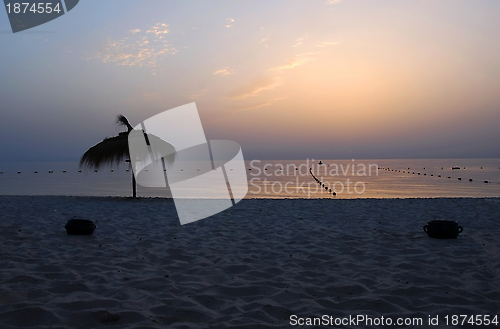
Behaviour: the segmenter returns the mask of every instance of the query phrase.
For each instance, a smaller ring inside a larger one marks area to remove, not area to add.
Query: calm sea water
[[[319,165],[319,160],[304,160],[246,161],[249,190],[246,198],[400,198],[423,197],[500,197],[500,159],[443,159],[351,160],[322,160],[323,164]],[[127,164],[120,167],[108,168],[98,171],[79,171],[78,164],[73,162],[61,162],[57,163],[0,163],[0,195],[60,195],[83,196],[132,196],[131,173]],[[147,197],[172,197],[169,189],[149,188],[138,186],[138,196]],[[314,174],[327,188],[319,185],[309,173],[309,167]],[[454,170],[455,165],[461,168]]]

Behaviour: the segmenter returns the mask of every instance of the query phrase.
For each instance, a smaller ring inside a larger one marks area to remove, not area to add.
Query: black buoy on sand
[[[96,227],[96,226],[93,222],[89,220],[79,219],[70,219],[65,226],[68,235],[92,235]]]

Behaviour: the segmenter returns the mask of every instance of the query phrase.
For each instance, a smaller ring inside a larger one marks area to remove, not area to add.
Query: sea
[[[329,159],[305,159],[301,160],[245,160],[248,186],[248,192],[245,198],[319,198],[342,199],[365,198],[425,198],[448,197],[500,197],[500,159],[345,159],[341,160]],[[97,171],[81,169],[77,162],[45,162],[41,163],[29,162],[25,163],[0,163],[0,195],[51,195],[74,196],[113,196],[128,197],[132,195],[132,171],[128,164],[103,168]],[[137,191],[138,197],[156,197],[171,198],[172,194],[169,188],[152,188],[139,185]],[[210,186],[196,186],[197,194]]]

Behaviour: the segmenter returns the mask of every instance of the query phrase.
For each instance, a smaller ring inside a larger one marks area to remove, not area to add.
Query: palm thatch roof
[[[122,132],[117,136],[106,138],[90,148],[85,152],[80,161],[80,167],[97,170],[108,165],[112,165],[114,164],[118,165],[126,159],[129,159],[128,135],[133,128],[124,115],[119,115],[117,118],[117,124],[127,127],[128,132]]]

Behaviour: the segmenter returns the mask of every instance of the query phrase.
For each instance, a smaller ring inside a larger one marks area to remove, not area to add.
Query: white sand
[[[290,316],[307,317],[363,315],[374,317],[422,317],[425,325],[429,316],[460,314],[500,314],[500,199],[486,199],[245,200],[229,210],[214,217],[180,227],[172,200],[81,197],[1,197],[0,201],[0,328],[207,328],[290,328]],[[429,239],[421,227],[432,219],[457,219],[465,232],[456,240]],[[94,220],[98,226],[93,236],[67,236],[64,227],[66,221],[74,216]]]

